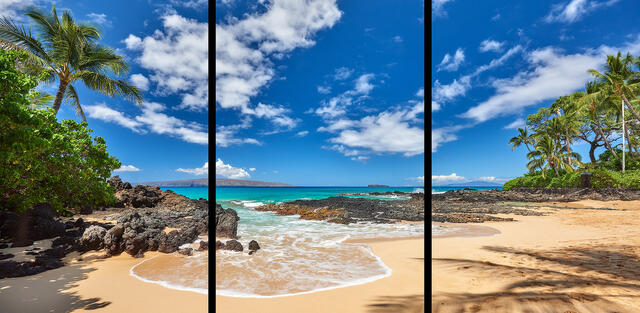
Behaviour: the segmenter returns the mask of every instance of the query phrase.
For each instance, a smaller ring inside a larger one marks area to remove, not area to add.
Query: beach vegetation
[[[519,187],[559,188],[579,186],[581,172],[592,172],[592,186],[598,188],[614,187],[635,188],[640,189],[640,181],[637,177],[640,166],[640,117],[637,113],[640,109],[640,58],[619,53],[615,55],[607,55],[604,71],[589,69],[594,79],[586,84],[584,90],[561,96],[555,100],[547,107],[542,107],[535,113],[528,116],[526,120],[526,126],[517,130],[518,134],[508,142],[515,149],[523,144],[528,151],[527,174],[505,183],[504,189]],[[583,163],[579,154],[571,149],[577,143],[587,143],[589,147],[589,162]],[[597,156],[597,151],[603,151]]]
[[[126,80],[110,78],[107,74],[112,73],[117,76],[128,72],[129,67],[123,56],[118,54],[111,48],[97,43],[101,37],[101,33],[98,27],[87,23],[76,22],[69,11],[65,10],[60,18],[54,5],[49,15],[34,8],[27,10],[26,14],[34,26],[34,34],[30,28],[17,25],[7,17],[0,18],[0,48],[18,50],[26,52],[26,58],[20,61],[24,70],[33,74],[40,73],[46,74],[38,77],[43,81],[49,83],[59,82],[55,96],[39,100],[53,100],[52,107],[56,115],[62,102],[67,102],[74,106],[77,114],[85,121],[86,120],[75,85],[79,80],[89,89],[112,97],[116,96],[142,104],[143,98],[141,90]]]
[[[48,203],[61,213],[68,209],[110,205],[116,202],[113,189],[105,180],[111,176],[111,171],[120,167],[120,162],[108,153],[105,141],[102,137],[92,137],[86,122],[78,123],[72,120],[58,121],[54,109],[48,107],[43,109],[33,104],[42,95],[34,89],[48,72],[43,72],[36,76],[20,70],[20,64],[27,63],[30,56],[26,51],[0,50],[0,139],[0,209],[19,212],[41,203]]]

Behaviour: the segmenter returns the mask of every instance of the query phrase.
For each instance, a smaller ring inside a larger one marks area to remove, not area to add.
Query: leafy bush
[[[581,172],[572,172],[559,177],[553,177],[550,183],[545,187],[550,188],[566,188],[579,187],[581,184]]]
[[[622,149],[615,149],[617,157],[612,154],[609,150],[606,150],[598,156],[598,160],[600,164],[600,166],[606,169],[614,171],[620,171],[622,167]],[[635,154],[627,153],[625,159],[625,170],[640,170],[640,157]]]
[[[530,173],[506,182],[503,187],[503,190],[510,190],[517,187],[534,188],[570,188],[579,187],[581,183],[581,178],[582,170],[570,173],[563,172],[560,177],[552,176],[547,173],[544,175],[548,178],[543,178],[541,172]],[[592,173],[591,183],[594,188],[627,188],[640,189],[640,170],[629,170],[622,174],[621,172],[608,170],[604,168],[596,168],[588,171]]]
[[[26,53],[0,50],[0,210],[22,211],[38,203],[48,202],[59,211],[69,208],[108,205],[113,204],[116,200],[113,194],[113,189],[106,181],[112,171],[121,165],[117,159],[107,153],[104,139],[100,137],[91,138],[91,130],[86,128],[86,122],[80,123],[70,120],[59,123],[52,109],[36,109],[31,106],[31,100],[38,97],[38,92],[32,90],[37,84],[38,78],[20,72],[16,67],[17,63],[25,60]]]

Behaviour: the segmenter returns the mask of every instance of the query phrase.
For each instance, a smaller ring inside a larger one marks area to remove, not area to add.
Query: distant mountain
[[[156,181],[146,182],[132,183],[133,186],[138,185],[160,186],[161,187],[208,187],[208,178],[204,178],[200,179],[177,180],[171,181]]]
[[[216,178],[216,186],[238,186],[261,187],[294,187],[296,186],[277,182],[268,182],[256,181],[244,180],[224,179]]]
[[[457,183],[440,186],[433,186],[436,187],[501,187],[504,185],[499,183],[494,182],[480,181],[470,181],[472,182]]]

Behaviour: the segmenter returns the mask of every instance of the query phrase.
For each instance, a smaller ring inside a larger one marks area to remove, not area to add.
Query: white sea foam
[[[203,294],[208,294],[208,289],[204,288],[198,288],[180,285],[170,283],[166,281],[160,280],[153,280],[145,278],[135,274],[134,269],[146,262],[162,255],[155,255],[157,256],[141,261],[129,269],[129,274],[139,280],[149,283],[158,284],[164,287],[177,290],[189,291],[198,293]]]
[[[424,189],[422,188],[418,188],[414,189],[411,193],[424,193]]]
[[[446,192],[444,191],[437,191],[433,189],[432,190],[432,194],[442,194]]]

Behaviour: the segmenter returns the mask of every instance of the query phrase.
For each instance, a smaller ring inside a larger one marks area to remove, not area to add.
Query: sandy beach
[[[432,280],[432,312],[441,312],[640,312],[640,201],[611,201],[607,202],[586,200],[566,203],[555,202],[547,205],[569,209],[549,208],[539,209],[552,214],[545,216],[519,216],[508,214],[497,215],[503,217],[513,217],[517,222],[485,222],[480,225],[495,228],[501,234],[479,237],[446,237],[433,239]],[[592,208],[608,208],[617,210],[596,210]]]
[[[0,299],[2,313],[37,312],[99,312],[103,313],[118,312],[159,312],[208,312],[208,295],[193,292],[170,289],[160,285],[141,281],[129,274],[129,269],[144,260],[162,253],[154,252],[146,252],[144,258],[134,258],[125,253],[106,259],[99,258],[100,252],[91,252],[83,255],[81,261],[77,261],[78,253],[72,253],[64,259],[68,263],[63,267],[31,276],[5,279],[0,280]]]
[[[400,312],[413,313],[424,312],[424,238],[405,238],[396,240],[372,240],[367,242],[376,256],[380,257],[385,264],[392,269],[392,275],[373,282],[365,284],[299,295],[273,298],[243,298],[229,297],[216,295],[216,312],[222,313],[247,312],[304,312],[315,313],[338,312],[350,313],[365,312],[369,313]]]

